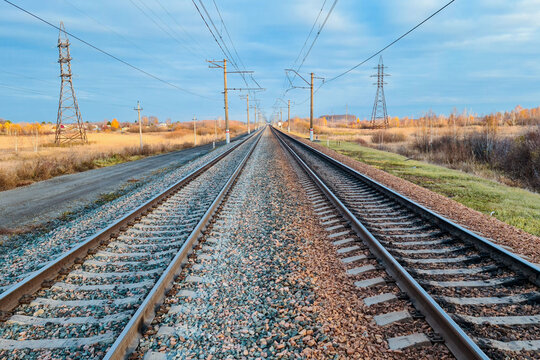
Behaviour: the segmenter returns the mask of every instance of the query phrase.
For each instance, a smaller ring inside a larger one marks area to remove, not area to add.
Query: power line
[[[294,62],[292,67],[294,68],[294,67],[300,58],[301,55],[306,46],[308,41],[311,36],[316,25],[322,13],[327,0],[324,0],[323,4],[316,18],[308,35],[297,57]]]
[[[188,39],[194,42],[196,48],[202,53],[206,54],[204,50],[205,50],[195,38],[186,30],[184,28],[176,19],[164,6],[161,2],[160,0],[155,0],[171,19],[180,29],[187,37]]]
[[[302,61],[296,70],[292,80],[289,78],[292,87],[294,81],[296,78],[297,74],[300,70],[309,55],[315,44],[322,31],[333,11],[338,1],[339,0],[334,0],[334,1],[324,21],[320,26],[318,31],[311,44]],[[326,3],[326,0],[325,0],[310,32],[303,47],[299,54],[300,55],[316,24],[323,10]],[[301,103],[304,103],[308,100],[306,100]],[[296,62],[298,60],[295,60],[295,64]]]
[[[73,38],[101,53],[145,75],[176,89],[190,94],[196,96],[203,98],[214,100],[208,97],[198,94],[186,89],[180,87],[170,82],[148,72],[112,54],[69,32],[61,29],[57,26],[35,14],[15,4],[8,0],[4,0],[5,2],[23,12],[54,28],[58,30],[63,32]]]
[[[232,46],[238,60],[244,69],[245,71],[245,66],[241,60],[241,59],[237,51],[233,41],[230,35],[226,25],[221,15],[221,13],[219,9],[215,0],[213,0],[213,2],[221,22],[224,28],[228,38]]]
[[[219,9],[215,0],[213,0],[214,5],[219,17],[224,29],[235,53],[238,61],[244,70],[246,70],[246,68],[239,55],[225,23],[221,15],[221,13]],[[244,74],[240,72],[240,74],[243,79],[246,86],[249,86]]]
[[[225,56],[227,59],[228,57],[220,42],[217,39],[203,15],[195,1],[196,0],[192,0],[193,3],[201,18],[210,32],[215,41],[218,45]]]
[[[91,16],[80,8],[71,3],[69,0],[63,0],[68,4],[80,13],[85,16],[92,20],[98,24],[105,27],[110,31],[114,33],[119,37],[125,41],[128,42],[136,48],[143,53],[148,52],[141,47],[134,41],[124,36],[106,24]],[[154,54],[152,57],[158,61],[161,65],[165,67],[167,66],[171,66],[170,62],[162,58],[157,59]]]
[[[198,0],[208,19],[212,25],[216,33],[221,40],[221,42],[226,51],[226,57],[229,61],[235,68],[237,70],[239,70],[239,68],[235,61],[235,60],[218,30],[212,18],[203,3],[202,0]]]
[[[428,17],[405,33],[395,40],[360,63],[351,68],[344,72],[320,84],[318,88],[314,92],[315,94],[326,84],[339,78],[343,76],[364,64],[378,55],[405,37],[425,23],[446,8],[456,0],[451,0],[446,4]],[[301,105],[307,102],[311,98],[309,97],[299,103],[295,103],[295,105]]]
[[[152,8],[147,5],[142,1],[139,1],[141,5],[143,5],[146,9],[152,13],[154,17],[160,21],[164,26],[169,28],[169,30],[166,29],[151,16],[133,0],[129,0],[131,4],[137,8],[141,13],[151,21],[164,33],[193,55],[199,56],[193,52],[190,48],[177,38],[174,33],[175,31],[156,14]]]
[[[336,5],[338,1],[339,0],[334,0],[334,2],[327,15],[324,21],[321,25],[310,47],[304,57],[301,64],[300,65],[297,69],[297,71],[301,71],[300,70],[311,51],[314,45],[323,29],[326,24]]]
[[[421,22],[399,37],[363,61],[349,69],[338,75],[334,77],[329,79],[326,83],[333,81],[345,75],[359,67],[375,57],[408,35],[439,13],[453,3],[456,0],[452,0],[432,14]]]

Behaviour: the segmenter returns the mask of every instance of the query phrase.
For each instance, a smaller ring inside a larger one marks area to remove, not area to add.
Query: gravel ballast
[[[363,292],[356,288],[327,236],[324,225],[320,224],[308,199],[296,173],[299,169],[283,151],[268,129],[215,220],[202,239],[200,245],[175,283],[153,322],[144,334],[140,345],[132,358],[178,358],[209,359],[216,358],[255,359],[259,358],[376,359],[441,359],[452,358],[447,349],[440,344],[400,351],[390,351],[386,340],[388,331],[396,331],[396,326],[388,328],[377,326],[374,320],[375,306],[370,309],[362,302]]]

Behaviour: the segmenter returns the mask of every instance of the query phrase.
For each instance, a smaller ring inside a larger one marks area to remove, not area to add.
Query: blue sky
[[[206,59],[223,59],[222,54],[190,0],[126,0],[106,1],[46,0],[12,0],[17,4],[55,24],[63,20],[67,30],[105,50],[163,79],[200,95],[195,96],[165,85],[115,61],[73,39],[71,48],[75,87],[84,121],[99,121],[116,117],[121,121],[132,121],[137,118],[133,108],[140,99],[145,114],[158,116],[160,120],[186,121],[195,116],[200,119],[223,116],[223,72],[209,68]],[[528,108],[540,104],[540,0],[458,0],[411,35],[383,53],[384,61],[391,76],[385,89],[389,114],[400,116],[419,116],[430,109],[448,114],[455,108],[480,114],[511,109],[518,104]],[[255,71],[255,79],[267,90],[257,95],[266,115],[270,117],[275,100],[287,89],[284,69],[292,67],[324,0],[253,1],[241,0],[216,1],[245,68]],[[58,31],[0,1],[0,117],[17,121],[55,121],[58,106],[59,76],[57,41]],[[306,77],[312,71],[321,77],[330,78],[355,65],[403,33],[444,4],[448,0],[340,0],[301,70]],[[345,76],[322,87],[315,97],[315,114],[345,113],[345,107],[361,118],[370,118],[375,91],[371,75],[378,59],[374,60]],[[299,89],[287,92],[284,99],[293,101],[292,115],[309,116],[308,91]],[[230,93],[230,115],[232,119],[245,120],[245,103],[236,91]],[[222,31],[212,0],[203,0],[218,28]],[[229,87],[242,87],[240,75],[230,74]],[[323,17],[333,2],[327,0]],[[145,10],[150,17],[145,16],[134,4]]]

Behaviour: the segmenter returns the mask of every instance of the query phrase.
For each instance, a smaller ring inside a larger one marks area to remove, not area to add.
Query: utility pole
[[[194,146],[198,145],[197,144],[197,140],[196,125],[196,119],[197,121],[196,117],[193,118],[194,128]]]
[[[249,110],[249,94],[246,94],[247,108],[247,128],[248,136],[250,133],[250,127]]]
[[[253,71],[227,71],[227,60],[225,59],[221,61],[213,60],[207,60],[211,64],[210,68],[222,68],[224,72],[224,102],[226,130],[225,129],[226,135],[226,143],[229,144],[230,142],[229,124],[228,105],[228,90],[248,90],[246,91],[254,90],[264,90],[261,88],[228,88],[227,83],[227,73],[253,73]]]
[[[314,94],[313,86],[314,80],[314,74],[312,71],[311,76],[311,82],[310,86],[311,90],[310,103],[310,141],[313,141],[313,120],[314,102],[314,98],[313,100]]]
[[[143,110],[140,106],[140,104],[138,100],[137,103],[137,107],[133,109],[136,110],[138,113],[139,132],[140,136],[140,149],[142,152],[143,148],[143,144],[142,131],[142,126],[141,122],[140,111]]]
[[[254,119],[255,123],[255,129],[258,130],[259,126],[258,121],[258,117],[257,104],[256,102],[254,106],[253,109],[254,107],[255,121]]]
[[[247,133],[250,134],[250,125],[249,108],[250,108],[249,103],[249,94],[246,94],[245,97],[241,96],[239,96],[243,99],[245,98],[247,102]]]
[[[309,131],[310,141],[313,141],[313,131],[314,109],[314,80],[315,78],[324,80],[324,78],[316,77],[313,72],[310,74],[311,78],[309,82],[299,74],[296,70],[290,69],[284,69],[291,84],[291,88],[295,88],[310,89],[310,127]],[[293,72],[309,86],[305,87],[294,86],[290,77],[289,76],[289,72]]]
[[[228,99],[227,78],[227,60],[225,59],[223,60],[224,80],[224,102],[225,116],[226,138],[226,144],[230,143],[229,123],[228,104]]]
[[[280,98],[279,99],[280,101],[287,105],[288,111],[288,128],[287,130],[289,134],[290,132],[291,127],[290,124],[291,121],[290,116],[290,100],[286,101],[288,102],[286,104],[285,101]]]
[[[213,143],[213,149],[215,149],[215,144],[217,141],[217,121],[218,121],[216,117],[215,122],[215,135]]]
[[[288,100],[288,133],[290,133],[290,128],[291,130],[290,124],[291,120],[290,117],[290,100]]]

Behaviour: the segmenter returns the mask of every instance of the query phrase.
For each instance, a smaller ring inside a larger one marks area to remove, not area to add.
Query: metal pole
[[[290,100],[288,100],[288,133],[290,133]]]
[[[249,110],[249,94],[246,95],[247,105],[247,133],[250,134],[250,127]]]
[[[215,122],[215,137],[213,143],[213,149],[215,149],[215,144],[217,141],[217,121],[218,121],[216,117]]]
[[[223,60],[224,78],[224,94],[225,112],[226,132],[226,144],[230,143],[229,125],[228,104],[228,100],[227,79],[227,60],[225,59]]]
[[[196,117],[193,118],[194,128],[194,146],[198,145],[197,144],[197,140],[196,125]]]
[[[311,82],[310,89],[311,93],[310,116],[310,131],[309,129],[310,135],[310,141],[313,141],[313,113],[314,107],[313,103],[314,99],[313,100],[314,93],[313,89],[314,77],[314,73],[311,73]]]
[[[136,110],[138,113],[139,133],[140,135],[140,149],[142,152],[143,148],[143,144],[142,131],[142,126],[141,122],[140,111],[143,110],[140,106],[139,100],[137,103],[137,108],[133,109]]]
[[[258,130],[259,127],[258,118],[257,104],[255,104],[255,117],[256,129]]]

